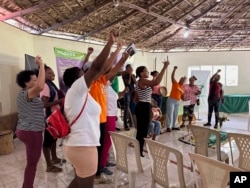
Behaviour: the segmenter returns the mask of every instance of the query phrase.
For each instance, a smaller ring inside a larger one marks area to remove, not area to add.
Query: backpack
[[[66,118],[62,113],[60,109],[56,109],[46,120],[48,127],[45,129],[52,135],[54,139],[61,138],[63,138],[67,136],[70,132],[70,128],[78,119],[82,113],[85,107],[87,100],[88,96],[88,92],[85,101],[81,110],[77,117],[69,124]]]

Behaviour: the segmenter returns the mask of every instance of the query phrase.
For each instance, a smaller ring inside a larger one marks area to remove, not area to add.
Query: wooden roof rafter
[[[106,1],[104,2],[100,4],[99,4],[93,8],[89,9],[91,10],[86,10],[86,11],[72,17],[61,22],[62,23],[57,23],[53,25],[52,26],[47,28],[40,31],[39,34],[40,35],[47,32],[51,30],[54,30],[67,24],[79,19],[84,18],[82,17],[87,16],[96,11],[100,8],[104,6],[108,6],[106,5],[110,4],[110,1]]]
[[[217,46],[218,46],[226,41],[230,38],[240,32],[238,31],[234,32],[233,32],[228,36],[224,39],[220,41],[208,49],[208,51],[210,51]]]
[[[32,7],[22,10],[16,12],[3,16],[0,17],[0,21],[4,21],[9,19],[13,19],[13,18],[21,16],[32,13],[39,10],[43,8],[45,8],[53,4],[60,2],[60,0],[50,0],[46,1]]]
[[[177,22],[184,18],[199,7],[204,3],[207,1],[205,0],[199,3],[199,4],[195,6],[190,10],[183,15],[175,21],[177,21]],[[167,29],[172,26],[174,25],[172,24],[164,28],[160,31],[151,36],[147,37],[145,41],[143,41],[144,43],[147,39],[148,40],[156,35],[161,32]]]
[[[136,10],[132,10],[131,12],[116,20],[97,29],[90,32],[86,34],[81,36],[78,38],[76,39],[78,40],[83,39],[92,35],[108,28],[116,24],[117,24],[127,18],[133,15],[139,11]]]

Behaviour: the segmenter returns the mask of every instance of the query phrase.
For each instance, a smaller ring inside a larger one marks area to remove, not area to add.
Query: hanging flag
[[[67,89],[63,82],[63,77],[64,71],[68,68],[73,67],[77,67],[82,68],[84,57],[85,59],[86,53],[69,50],[64,49],[55,47],[54,50],[54,51],[56,58],[57,71],[58,75],[59,87],[65,94],[67,90]]]

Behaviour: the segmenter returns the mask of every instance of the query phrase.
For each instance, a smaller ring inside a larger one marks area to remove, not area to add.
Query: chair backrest
[[[137,130],[138,129],[132,128],[131,127],[129,131],[124,131],[118,133],[131,137],[136,138]]]
[[[144,171],[143,170],[140,157],[139,143],[135,138],[131,137],[118,133],[113,132],[109,132],[110,134],[113,148],[116,161],[116,168],[126,173],[130,172],[129,171],[127,151],[130,144],[134,145],[133,146],[134,152],[135,155],[134,155],[137,167],[137,171],[140,173]]]
[[[199,126],[194,125],[190,125],[189,127],[194,137],[195,141],[195,153],[206,156],[208,156],[208,145],[209,139],[211,135],[211,134],[215,135],[216,139],[216,144],[217,158],[220,162],[221,160],[221,146],[220,135],[218,131],[216,130],[211,129]]]
[[[152,174],[152,178],[153,178],[155,182],[164,187],[169,187],[168,168],[169,167],[168,163],[169,159],[169,155],[172,154],[176,157],[177,161],[177,167],[179,182],[180,187],[184,188],[186,187],[185,182],[183,168],[183,158],[182,153],[175,149],[161,143],[152,140],[146,139],[145,140],[146,144],[151,162]]]
[[[191,159],[194,166],[196,165],[200,173],[200,174],[202,181],[203,188],[222,188],[227,187],[228,184],[230,179],[230,172],[233,172],[242,171],[242,170],[229,165],[219,161],[200,155],[191,153],[189,153],[189,155]]]
[[[239,133],[228,133],[228,137],[230,145],[231,150],[232,152],[231,140],[234,139],[236,144],[239,151],[239,160],[238,167],[245,170],[250,171],[250,135],[247,135]],[[233,156],[231,152],[232,160],[233,163]]]

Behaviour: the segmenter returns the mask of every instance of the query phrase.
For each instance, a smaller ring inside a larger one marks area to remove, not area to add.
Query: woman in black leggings
[[[141,66],[136,69],[136,76],[139,77],[135,90],[137,91],[138,97],[138,103],[137,103],[135,111],[137,120],[137,133],[136,138],[139,142],[140,146],[140,151],[142,158],[143,156],[143,152],[144,140],[147,136],[148,125],[149,125],[151,119],[150,115],[151,109],[151,101],[152,87],[159,84],[160,83],[167,68],[169,64],[169,61],[164,62],[164,65],[158,76],[153,80],[148,80],[149,74],[148,70],[145,66]]]

